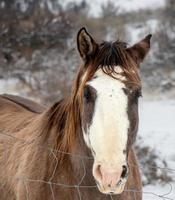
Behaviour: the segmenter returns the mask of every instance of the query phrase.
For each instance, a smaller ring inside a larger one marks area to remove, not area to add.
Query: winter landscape
[[[0,93],[9,93],[30,98],[45,105],[50,105],[68,93],[72,80],[81,61],[78,57],[76,49],[76,35],[77,31],[80,27],[85,26],[93,33],[96,38],[111,40],[117,37],[127,41],[131,45],[143,38],[146,34],[153,33],[151,52],[141,67],[141,73],[143,84],[143,96],[140,100],[140,123],[138,137],[136,145],[137,149],[144,188],[143,189],[143,200],[175,200],[175,23],[174,19],[175,15],[175,0],[116,0],[118,1],[96,0],[92,1],[88,0],[68,0],[64,1],[54,0],[14,0],[9,3],[4,0],[0,0]]]

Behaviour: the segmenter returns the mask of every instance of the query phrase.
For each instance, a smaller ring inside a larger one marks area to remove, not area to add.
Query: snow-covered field
[[[165,160],[168,164],[167,168],[174,169],[174,172],[171,173],[172,178],[175,180],[175,105],[175,101],[171,100],[164,100],[162,101],[144,101],[140,102],[140,123],[139,134],[142,138],[142,144],[148,146],[156,151],[160,158]],[[169,193],[169,194],[164,196],[168,198],[175,200],[175,182],[172,182],[170,186],[169,184],[162,185],[157,182],[157,184],[145,186],[143,190],[144,192],[144,200],[156,200],[167,199],[165,198],[161,198],[154,195],[155,194],[159,195],[163,195]],[[160,168],[164,166],[158,165]],[[148,165],[143,167],[149,167]]]

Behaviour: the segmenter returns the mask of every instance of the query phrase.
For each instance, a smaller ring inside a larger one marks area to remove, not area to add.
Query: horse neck
[[[44,139],[44,142],[48,143],[49,147],[54,150],[53,151],[58,160],[59,164],[60,170],[63,170],[68,177],[72,182],[74,184],[82,177],[84,173],[91,174],[92,165],[91,164],[92,160],[88,158],[92,155],[91,154],[85,144],[83,138],[83,133],[82,133],[80,117],[76,115],[78,115],[79,111],[75,104],[73,105],[69,99],[65,99],[53,105],[44,115],[44,124],[45,122],[44,130],[44,134],[41,135]],[[70,177],[72,173],[72,181]],[[78,180],[75,180],[75,176],[76,178]],[[86,181],[86,179],[83,180]]]

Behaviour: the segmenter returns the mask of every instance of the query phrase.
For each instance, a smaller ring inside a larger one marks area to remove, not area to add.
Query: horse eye
[[[84,89],[84,93],[83,96],[87,104],[89,102],[91,98],[91,94],[90,89],[87,85]]]
[[[139,90],[137,90],[135,91],[135,95],[137,98],[142,97],[142,92],[140,88]]]

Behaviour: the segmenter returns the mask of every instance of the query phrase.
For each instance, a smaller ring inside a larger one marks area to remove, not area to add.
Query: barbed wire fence
[[[48,181],[37,179],[33,179],[25,177],[18,177],[17,179],[23,182],[25,187],[26,193],[26,200],[30,200],[29,197],[29,192],[27,184],[27,182],[31,182],[47,184],[50,188],[51,193],[52,197],[52,200],[56,200],[53,188],[53,186],[57,186],[66,188],[71,189],[75,189],[77,192],[79,200],[83,200],[80,189],[86,188],[90,189],[97,188],[97,185],[81,185],[86,175],[86,169],[85,165],[84,160],[93,160],[93,157],[86,156],[84,155],[74,154],[54,149],[45,146],[39,145],[38,146],[39,148],[43,148],[48,150],[53,156],[56,162],[52,173]],[[57,168],[59,164],[58,157],[57,159],[56,153],[64,154],[70,156],[75,157],[81,160],[83,172],[83,174],[80,180],[77,184],[73,184],[71,185],[52,181],[56,172]],[[161,194],[156,193],[156,192],[140,190],[133,189],[125,189],[124,192],[128,192],[133,193],[133,200],[136,200],[136,195],[137,193],[141,193],[144,195],[148,195],[160,200],[174,200],[171,196],[173,193],[175,196],[175,192],[173,190],[173,186],[171,182],[170,183],[166,183],[169,187],[167,191],[165,193]],[[7,137],[16,141],[20,141],[22,143],[26,145],[30,145],[33,141],[27,141],[24,139],[19,138],[8,133],[4,133],[0,131],[0,135]],[[147,167],[154,170],[154,169],[158,169],[164,171],[173,173],[175,176],[175,169],[170,168],[166,167],[162,167],[149,165],[150,166],[145,166]],[[111,194],[109,194],[110,199],[113,200],[114,196]],[[133,164],[129,164],[130,167],[138,167],[138,166],[137,166]],[[144,167],[140,164],[139,165],[140,170]],[[5,183],[1,185],[0,186],[0,190],[5,184]]]

